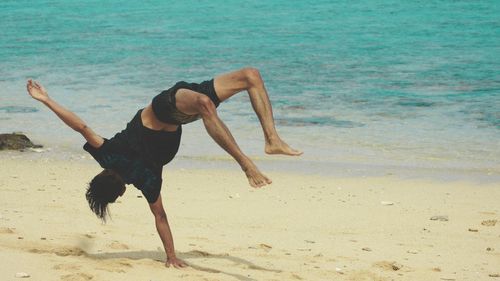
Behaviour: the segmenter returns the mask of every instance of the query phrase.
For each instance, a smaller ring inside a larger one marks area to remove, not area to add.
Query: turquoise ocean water
[[[292,1],[278,0],[256,1],[15,1],[0,1],[0,132],[22,131],[52,150],[78,154],[83,143],[79,136],[65,127],[52,113],[26,95],[24,83],[29,76],[41,81],[55,99],[78,114],[101,135],[109,137],[123,128],[137,110],[149,103],[152,97],[178,80],[203,81],[221,73],[247,66],[259,67],[267,84],[279,130],[289,143],[305,151],[304,158],[291,161],[298,169],[346,170],[391,167],[469,171],[500,175],[500,1]],[[271,158],[263,157],[262,133],[246,96],[242,94],[220,106],[220,115],[233,132],[243,150],[264,162]],[[226,154],[213,143],[199,122],[184,127],[183,143],[179,154],[181,159],[210,160],[227,160]],[[279,156],[271,165],[285,161]]]

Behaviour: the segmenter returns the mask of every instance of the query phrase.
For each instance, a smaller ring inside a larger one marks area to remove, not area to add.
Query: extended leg
[[[238,162],[248,178],[250,184],[254,187],[259,187],[271,183],[271,180],[261,173],[253,162],[241,151],[229,130],[218,116],[215,106],[211,100],[205,95],[186,89],[179,89],[176,94],[176,106],[179,111],[188,114],[200,114],[206,129],[210,136],[225,150]]]
[[[244,90],[248,92],[253,108],[258,117],[264,132],[265,140],[265,152],[269,154],[282,154],[296,156],[303,154],[300,151],[293,149],[280,138],[275,127],[272,109],[268,94],[265,88],[264,83],[258,70],[254,68],[245,68],[240,70],[218,76],[214,80],[214,87],[219,98],[222,102],[235,94]]]

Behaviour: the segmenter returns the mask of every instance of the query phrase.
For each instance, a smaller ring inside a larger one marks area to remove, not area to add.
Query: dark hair
[[[113,203],[120,196],[124,193],[125,189],[125,184],[121,176],[112,170],[108,169],[104,169],[104,170],[93,178],[90,183],[86,191],[86,198],[88,202],[90,209],[104,222],[106,222],[106,217],[108,214],[108,203]]]

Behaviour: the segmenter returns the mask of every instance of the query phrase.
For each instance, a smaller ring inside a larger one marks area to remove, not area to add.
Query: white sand
[[[271,186],[258,190],[250,188],[242,172],[221,170],[170,170],[165,168],[162,195],[174,236],[178,256],[190,264],[190,268],[181,270],[164,268],[165,255],[146,201],[133,186],[129,187],[124,197],[111,206],[112,220],[103,226],[89,209],[84,196],[85,184],[100,170],[97,165],[74,160],[70,161],[13,159],[6,154],[0,154],[0,280],[21,280],[14,275],[24,271],[31,276],[27,280],[310,280],[500,280],[495,274],[500,274],[500,184],[481,185],[467,182],[442,182],[419,180],[402,180],[395,177],[346,179],[288,174],[268,174],[275,181]],[[449,221],[432,221],[431,216],[448,216]]]

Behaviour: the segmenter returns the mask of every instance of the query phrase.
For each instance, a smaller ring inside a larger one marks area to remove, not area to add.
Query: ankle
[[[277,134],[273,134],[275,135],[266,135],[265,140],[265,141],[267,145],[271,145],[279,143],[281,140]]]
[[[244,158],[240,163],[240,166],[243,171],[246,172],[255,168],[255,164],[248,158]]]

